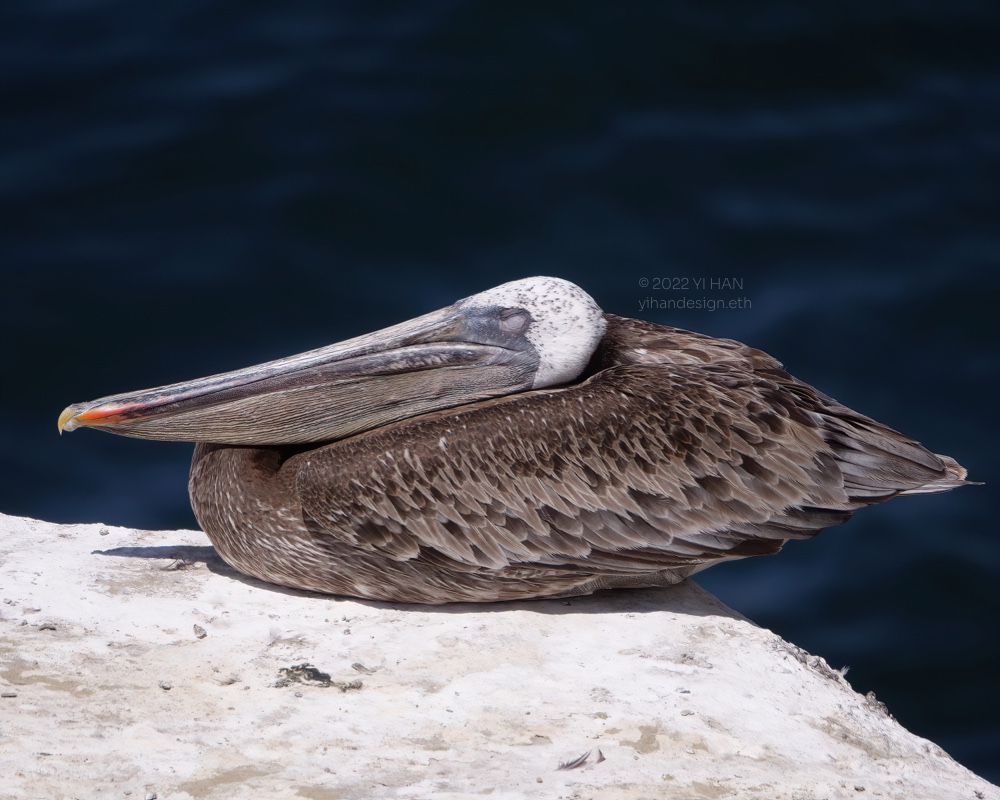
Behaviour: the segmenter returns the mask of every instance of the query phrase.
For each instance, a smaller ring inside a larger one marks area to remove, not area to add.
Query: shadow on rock
[[[154,559],[168,562],[162,569],[180,569],[194,563],[203,563],[211,572],[262,590],[306,598],[339,599],[361,604],[376,609],[445,614],[530,612],[554,615],[644,613],[665,611],[692,616],[715,616],[743,620],[747,619],[724,604],[714,596],[690,580],[664,588],[603,590],[586,596],[552,599],[516,600],[488,603],[450,603],[438,605],[408,604],[340,597],[310,591],[293,589],[265,582],[239,572],[226,563],[212,546],[180,545],[122,547],[92,551],[99,555],[117,557]]]

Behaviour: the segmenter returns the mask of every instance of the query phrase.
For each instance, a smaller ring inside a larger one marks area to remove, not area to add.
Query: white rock
[[[201,532],[147,532],[91,525],[64,526],[0,515],[0,588],[10,602],[0,606],[1,689],[17,695],[0,699],[0,792],[3,798],[149,796],[183,798],[498,798],[912,798],[1000,800],[1000,791],[964,769],[933,744],[902,729],[821,661],[749,622],[691,583],[668,589],[617,592],[573,600],[433,607],[364,603],[282,590],[236,575],[218,559]],[[282,669],[305,663],[327,674],[335,685],[296,682],[277,689]],[[557,769],[591,751],[579,768]],[[204,639],[191,636],[194,624],[208,632]],[[54,629],[39,630],[38,619],[54,622]]]

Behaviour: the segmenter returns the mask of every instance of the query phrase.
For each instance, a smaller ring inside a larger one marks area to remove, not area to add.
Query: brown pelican
[[[584,290],[560,278],[533,278],[508,283],[413,320],[345,342],[229,373],[69,406],[59,418],[60,431],[83,425],[133,437],[196,442],[189,487],[194,512],[219,553],[237,570],[275,584],[361,598],[428,603],[581,595],[612,587],[668,585],[720,561],[777,552],[787,539],[804,538],[848,519],[856,509],[900,495],[949,490],[966,482],[963,467],[791,377],[770,355],[736,342],[603,313]]]

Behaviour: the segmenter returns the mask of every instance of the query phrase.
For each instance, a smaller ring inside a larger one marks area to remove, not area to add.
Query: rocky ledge
[[[243,577],[224,565],[199,531],[134,531],[95,524],[65,526],[0,515],[0,796],[7,798],[307,798],[311,800],[394,798],[659,798],[713,800],[724,798],[912,798],[1000,800],[1000,791],[957,764],[937,746],[904,730],[877,700],[860,696],[828,665],[740,616],[691,582],[667,589],[609,592],[582,599],[429,607],[360,602],[284,590]]]

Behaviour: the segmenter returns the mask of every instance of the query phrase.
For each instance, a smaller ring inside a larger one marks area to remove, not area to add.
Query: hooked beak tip
[[[79,424],[75,419],[77,412],[76,407],[71,405],[62,411],[58,419],[58,430],[60,434],[65,431],[73,431]]]
[[[123,413],[146,407],[143,403],[122,403],[117,401],[95,404],[73,404],[64,409],[58,419],[58,427],[60,434],[64,431],[71,431],[81,426],[99,426],[112,425],[121,420]]]

